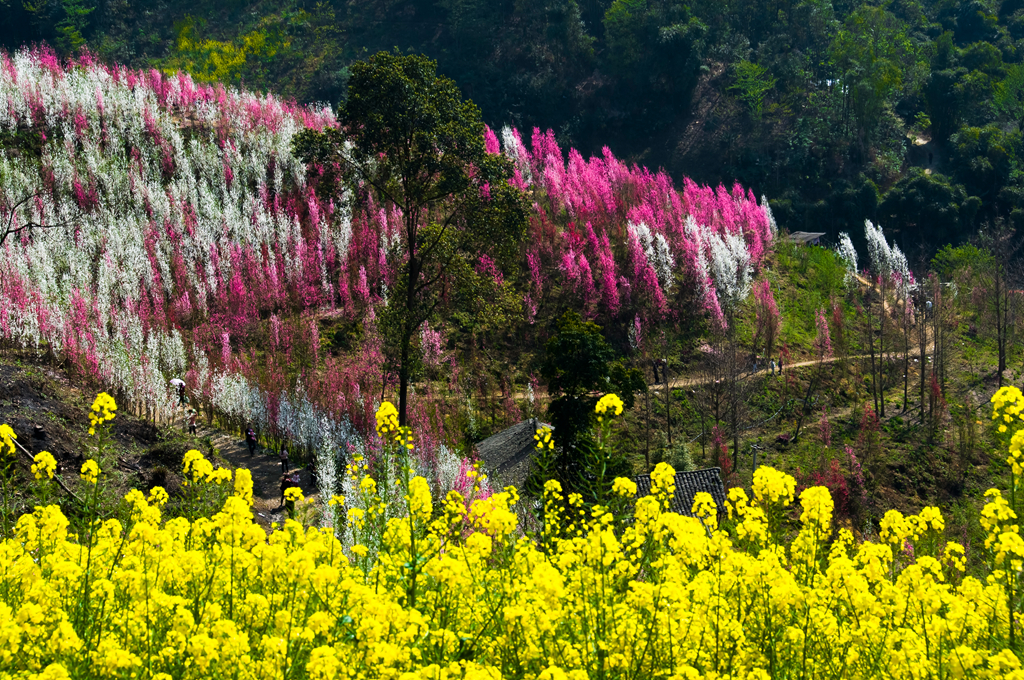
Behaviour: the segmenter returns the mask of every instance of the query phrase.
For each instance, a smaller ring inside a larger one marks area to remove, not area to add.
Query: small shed
[[[826,235],[824,232],[812,232],[796,231],[798,232],[793,232],[788,235],[788,240],[795,243],[807,245],[820,245],[820,239]]]
[[[693,517],[692,508],[695,495],[699,492],[709,493],[716,502],[719,519],[724,515],[726,498],[725,491],[720,472],[720,468],[715,467],[692,471],[680,472],[675,473],[675,491],[674,496],[670,503],[670,510],[681,515]],[[632,478],[637,485],[637,498],[651,494],[651,478],[649,473]]]
[[[532,468],[532,459],[536,449],[536,441],[533,436],[540,428],[548,425],[533,417],[512,426],[478,443],[476,449],[482,459],[485,472],[498,487],[511,485],[522,490]]]

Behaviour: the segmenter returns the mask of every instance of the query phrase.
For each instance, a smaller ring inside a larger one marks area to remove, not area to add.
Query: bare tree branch
[[[0,234],[0,246],[3,245],[9,236],[13,236],[26,231],[30,232],[36,229],[48,229],[64,227],[71,225],[80,219],[83,213],[80,212],[67,220],[50,224],[44,224],[30,221],[26,223],[15,226],[15,219],[18,214],[18,210],[28,202],[42,195],[42,192],[35,192],[26,196],[10,206],[6,225],[4,229]]]

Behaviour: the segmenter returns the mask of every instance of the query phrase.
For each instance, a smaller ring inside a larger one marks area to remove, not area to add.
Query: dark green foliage
[[[594,408],[600,395],[613,389],[609,367],[615,355],[596,324],[583,321],[577,313],[569,311],[557,322],[554,335],[547,343],[544,362],[541,367],[541,375],[547,384],[549,393],[557,396],[550,404],[548,412],[553,427],[556,444],[563,458],[573,459],[572,452],[582,438],[587,437],[593,420]]]
[[[569,311],[557,323],[554,337],[547,343],[545,360],[541,372],[551,393],[577,398],[594,391],[611,389],[608,365],[614,357],[614,352],[601,333],[601,328],[592,322],[583,321],[577,313]]]
[[[737,92],[740,99],[746,103],[756,121],[761,119],[765,97],[774,87],[777,81],[765,67],[746,61],[740,61],[735,68],[735,84],[730,88]]]
[[[632,477],[633,472],[630,463],[622,453],[609,446],[602,447],[591,441],[581,443],[582,461],[582,473],[578,479],[576,487],[588,504],[597,504],[607,508],[615,497],[612,488],[615,479],[619,477]]]
[[[918,243],[924,238],[936,243],[946,243],[959,240],[958,233],[965,222],[970,224],[978,208],[976,202],[970,201],[962,187],[951,183],[941,174],[926,175],[921,169],[916,169],[900,180],[890,191],[878,209],[883,226],[899,225],[891,231],[898,234],[901,242],[911,244]]]
[[[64,17],[56,26],[57,30],[57,45],[68,52],[77,50],[87,43],[84,34],[88,26],[88,17],[96,8],[87,4],[85,0],[62,0],[62,6]]]
[[[290,0],[266,0],[260,3],[160,0],[142,5],[121,0],[18,0],[0,5],[0,43],[9,48],[44,40],[65,55],[83,47],[104,59],[146,68],[189,69],[200,79],[217,79],[311,101],[343,102],[354,62],[382,49],[427,55],[480,107],[491,128],[513,123],[528,137],[533,127],[555,129],[560,143],[577,147],[586,157],[607,145],[619,157],[711,184],[739,182],[770,198],[781,227],[825,232],[832,242],[841,230],[856,234],[867,217],[914,240],[918,259],[930,257],[948,239],[962,243],[980,226],[998,219],[1024,226],[1024,201],[1019,136],[1024,119],[1024,1],[902,0],[880,3],[857,0],[551,0],[439,0],[297,3]],[[941,231],[925,231],[922,215],[938,217]],[[929,171],[946,179],[923,180],[918,171]]]
[[[950,163],[952,174],[962,183],[969,194],[978,196],[985,200],[993,200],[1001,188],[1010,180],[1018,151],[1021,147],[1020,132],[1004,133],[997,125],[989,125],[982,128],[972,127],[964,127],[950,138]]]
[[[611,392],[617,393],[629,409],[632,405],[635,392],[643,389],[645,385],[642,374],[635,368],[627,368],[615,359],[615,353],[596,324],[583,320],[576,312],[568,311],[557,322],[554,336],[548,341],[541,373],[551,395],[555,396],[548,409],[557,449],[552,460],[535,468],[533,487],[542,487],[541,474],[551,474],[570,490],[589,489],[591,497],[617,476],[628,476],[631,471],[624,457],[599,448],[591,436],[595,418],[594,408],[601,395]]]
[[[875,132],[885,107],[906,87],[913,87],[921,73],[918,67],[919,48],[907,34],[905,24],[885,9],[866,5],[859,8],[849,16],[833,44],[833,57],[841,80],[846,83],[846,106],[853,113],[858,131],[863,141]]]
[[[956,247],[947,244],[944,248],[940,250],[932,260],[931,265],[932,270],[941,277],[942,281],[951,281],[956,273],[979,268],[988,259],[985,253],[973,244],[966,244]]]

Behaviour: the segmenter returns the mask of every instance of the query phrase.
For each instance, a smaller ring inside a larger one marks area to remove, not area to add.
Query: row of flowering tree
[[[302,130],[330,131],[340,145],[368,161],[379,150],[352,130],[351,119],[258,94],[196,83],[186,74],[169,75],[102,65],[86,55],[66,64],[44,49],[0,56],[0,225],[7,225],[0,249],[0,343],[45,349],[116,393],[121,401],[153,413],[168,413],[175,403],[167,379],[180,376],[207,411],[298,442],[312,452],[362,445],[379,402],[402,371],[402,350],[429,365],[445,364],[452,394],[464,389],[457,355],[446,348],[444,305],[502,305],[501,324],[522,329],[569,306],[581,308],[586,318],[651,325],[681,314],[678,295],[694,290],[701,311],[718,327],[727,326],[730,310],[745,297],[775,230],[769,209],[740,187],[711,189],[685,180],[680,191],[665,174],[627,165],[608,152],[587,160],[573,149],[565,156],[550,132],[533,131],[528,148],[518,131],[505,127],[499,135],[474,122],[462,134],[478,130],[484,153],[475,145],[451,184],[434,188],[471,203],[476,212],[430,204],[421,210],[395,196],[385,163],[336,183],[345,167],[296,157],[296,138]],[[442,410],[466,402],[464,394],[441,408],[430,403],[430,385],[408,399],[408,421],[421,432],[421,455],[433,457],[452,441]],[[420,282],[440,283],[432,299],[444,304],[421,311],[421,324],[395,328],[396,297],[420,294],[409,272],[433,243],[446,256],[420,272]],[[505,242],[483,231],[493,248],[450,239],[444,224],[487,219],[489,226],[516,225],[521,217],[525,227]],[[326,316],[346,319],[366,330],[355,348],[343,356],[323,350],[319,323]],[[448,102],[464,114],[473,107],[451,91]],[[433,64],[423,62],[424,78],[433,78]],[[468,289],[476,299],[458,300]]]

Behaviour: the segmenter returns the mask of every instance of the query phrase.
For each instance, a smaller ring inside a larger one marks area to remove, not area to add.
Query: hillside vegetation
[[[623,160],[607,146],[592,154],[565,146],[552,129],[488,126],[480,109],[426,57],[383,51],[351,64],[343,104],[309,106],[215,81],[252,51],[284,49],[262,33],[194,68],[197,75],[108,64],[86,50],[67,60],[46,46],[0,54],[0,389],[0,672],[34,678],[342,677],[517,678],[1021,677],[1024,547],[1017,520],[1024,507],[1022,464],[1021,277],[1013,213],[968,197],[983,228],[943,232],[908,255],[901,242],[916,232],[858,217],[823,247],[795,238],[774,213],[795,214],[791,198],[770,199],[737,182],[706,184]],[[481,439],[533,417],[529,472],[516,490],[480,456]],[[773,110],[761,66],[735,64],[753,120],[767,125]],[[847,95],[854,142],[874,154],[877,131],[861,127],[865,91],[828,78],[823,87]],[[679,504],[675,472],[697,469],[725,483]],[[61,4],[60,41],[80,41],[88,6]],[[886,22],[892,7],[852,9]]]
[[[988,229],[976,245],[946,247],[928,269],[911,268],[903,251],[870,223],[852,234],[868,243],[866,258],[844,237],[837,252],[780,239],[769,204],[741,187],[704,187],[623,163],[607,149],[596,158],[561,150],[553,133],[535,131],[527,142],[515,128],[492,129],[470,122],[480,159],[492,159],[527,207],[525,235],[504,255],[466,250],[464,264],[435,271],[444,286],[425,315],[407,328],[408,354],[396,340],[408,259],[404,212],[370,184],[339,182],[327,157],[307,166],[293,155],[298,139],[336,128],[335,113],[176,76],[105,66],[89,58],[66,64],[46,49],[4,56],[0,117],[5,137],[0,175],[8,231],[3,238],[0,325],[5,347],[40,351],[91,384],[111,390],[125,407],[153,419],[172,417],[178,400],[169,379],[181,378],[204,420],[238,432],[251,426],[268,447],[289,441],[299,458],[325,469],[320,481],[330,486],[353,455],[377,457],[370,431],[381,400],[400,396],[403,371],[410,390],[406,420],[417,432],[418,463],[440,498],[474,462],[473,444],[529,415],[553,419],[563,436],[588,428],[590,408],[603,391],[620,391],[628,407],[618,438],[616,474],[647,471],[662,459],[682,468],[718,464],[731,484],[748,484],[756,458],[795,473],[802,484],[825,483],[837,498],[837,513],[859,532],[875,532],[881,512],[894,505],[909,511],[934,503],[955,508],[964,527],[978,508],[967,500],[1006,471],[984,453],[990,433],[978,414],[995,387],[1015,379],[1019,301],[1012,284],[1013,237]],[[587,461],[574,455],[538,464],[572,488]],[[467,178],[480,206],[492,205],[495,195],[479,173]]]

